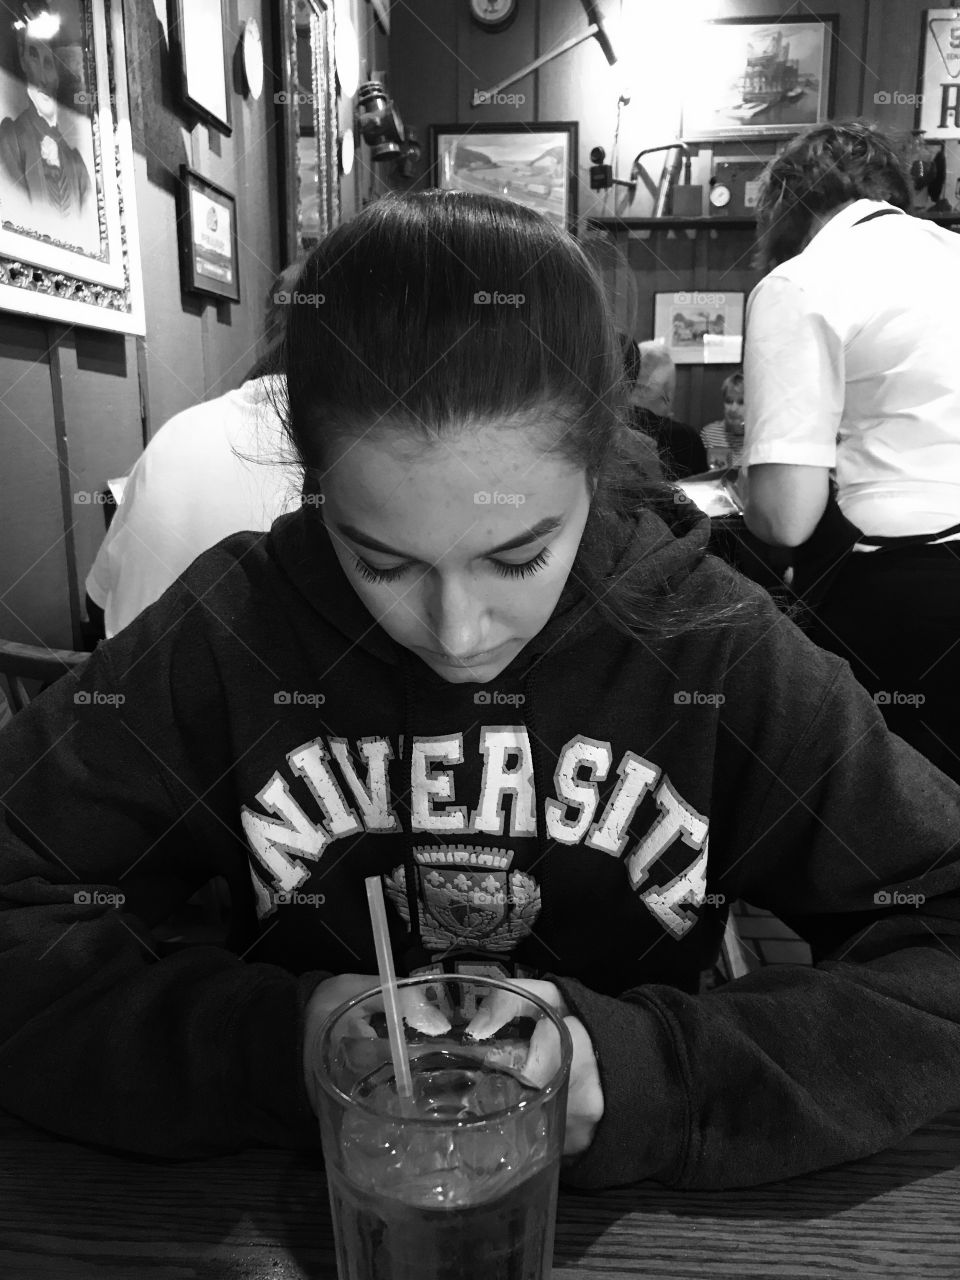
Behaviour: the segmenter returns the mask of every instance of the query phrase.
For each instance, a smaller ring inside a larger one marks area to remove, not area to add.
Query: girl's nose
[[[427,621],[433,637],[434,647],[448,656],[455,658],[467,658],[484,649],[481,633],[482,611],[480,603],[472,594],[468,586],[460,580],[450,579],[446,581],[438,581],[430,590],[427,611]]]

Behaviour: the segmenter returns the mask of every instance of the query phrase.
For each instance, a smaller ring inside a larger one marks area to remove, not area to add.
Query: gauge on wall
[[[261,33],[256,19],[250,18],[244,25],[242,39],[242,61],[244,76],[249,94],[255,100],[259,99],[263,91],[264,75],[264,65]]]
[[[711,184],[708,199],[712,208],[717,209],[724,209],[731,203],[732,193],[730,187],[723,182],[715,181]]]
[[[475,22],[488,31],[500,31],[510,24],[516,15],[519,0],[468,0],[471,16]]]

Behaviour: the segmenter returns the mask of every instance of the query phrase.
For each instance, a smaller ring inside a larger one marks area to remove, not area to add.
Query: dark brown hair
[[[757,209],[758,225],[757,249],[754,265],[764,272],[799,253],[812,228],[814,216],[826,214],[855,199],[884,200],[905,211],[911,204],[910,178],[898,145],[872,124],[857,121],[822,126],[797,138],[770,165],[764,175]]]
[[[575,240],[544,217],[510,200],[456,192],[431,191],[383,197],[337,228],[307,258],[290,298],[281,357],[287,392],[285,414],[290,442],[305,471],[307,488],[320,488],[331,445],[339,439],[401,431],[427,442],[476,423],[498,424],[534,410],[546,422],[544,448],[584,471],[595,486],[590,518],[572,574],[611,622],[631,634],[669,634],[727,621],[740,611],[738,604],[680,605],[673,592],[638,587],[629,572],[613,582],[609,576],[610,544],[624,520],[646,506],[660,509],[669,519],[677,510],[672,489],[660,481],[655,450],[629,428],[621,343],[600,280]]]

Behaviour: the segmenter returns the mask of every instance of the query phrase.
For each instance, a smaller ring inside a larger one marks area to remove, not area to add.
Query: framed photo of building
[[[654,294],[654,338],[665,346],[676,364],[741,364],[745,296],[743,292],[677,291]]]
[[[569,231],[575,231],[578,152],[578,127],[577,122],[431,125],[431,155],[434,185],[442,189],[463,191],[505,197],[535,210]]]
[[[185,290],[236,302],[240,302],[236,197],[185,165],[181,165],[179,228],[182,285]]]
[[[685,77],[681,115],[681,135],[686,142],[728,137],[787,136],[827,121],[832,111],[837,17],[793,14],[786,18],[730,18],[703,22],[693,26],[687,47],[689,74]]]
[[[232,132],[230,69],[226,43],[221,0],[177,0],[174,40],[181,71],[181,96],[198,116],[228,135]]]
[[[121,0],[51,0],[47,6],[11,4],[14,20],[0,25],[0,308],[73,324],[137,334],[145,333]]]
[[[924,12],[921,45],[921,66],[919,92],[916,96],[917,115],[916,126],[929,139],[960,138],[960,8],[930,8]],[[873,96],[876,102],[885,103],[904,100],[906,96],[889,90],[881,90]]]

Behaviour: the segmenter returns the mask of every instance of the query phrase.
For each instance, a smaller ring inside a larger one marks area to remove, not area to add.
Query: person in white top
[[[806,567],[811,633],[817,642],[847,658],[894,728],[954,777],[960,777],[960,685],[957,643],[960,633],[960,324],[953,295],[960,282],[960,236],[906,213],[912,199],[905,163],[891,142],[868,124],[827,125],[795,140],[767,171],[758,212],[760,257],[771,269],[749,298],[745,346],[745,516],[749,529],[769,544],[797,548],[797,572]],[[827,555],[814,562],[807,549],[827,544]]]
[[[240,388],[176,414],[154,436],[128,476],[121,501],[85,583],[92,602],[103,610],[106,638],[116,634],[165,591],[196,557],[235,531],[268,530],[276,517],[300,505],[302,474],[288,458],[281,421],[276,410],[278,383],[274,378],[260,377],[245,381]]]

